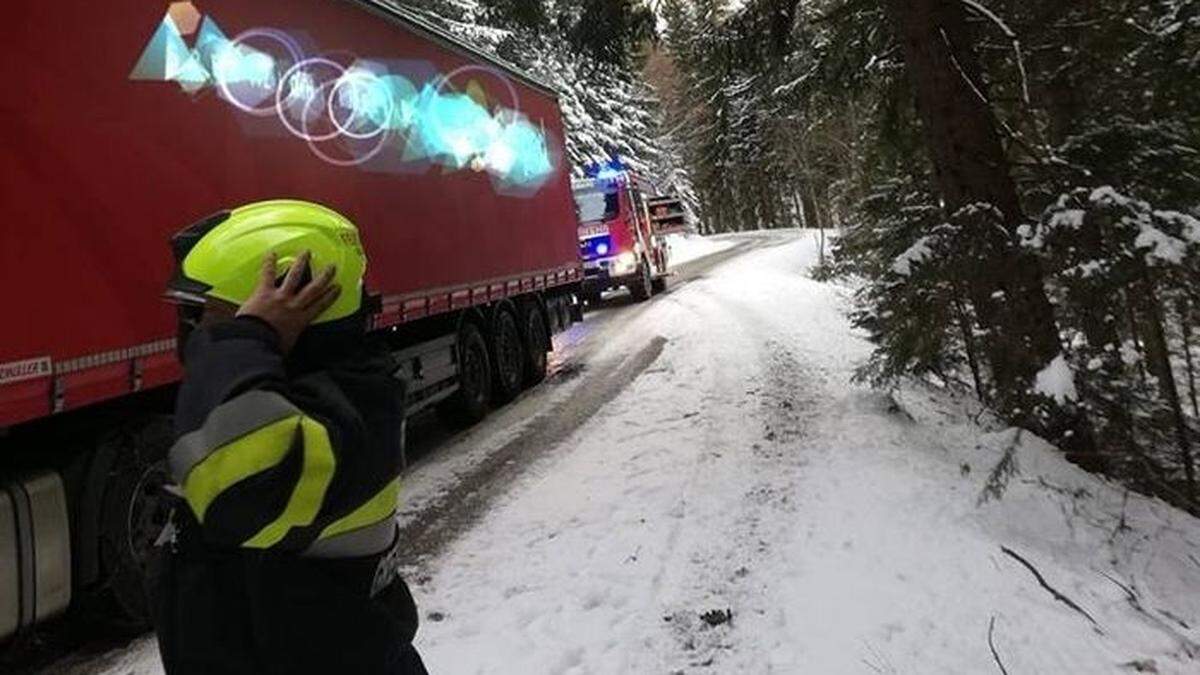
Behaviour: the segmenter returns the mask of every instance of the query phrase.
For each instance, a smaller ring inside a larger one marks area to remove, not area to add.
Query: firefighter
[[[178,306],[184,377],[178,396],[175,419],[177,441],[167,457],[181,502],[175,513],[175,529],[156,575],[155,610],[161,656],[167,674],[333,673],[402,674],[426,672],[412,644],[418,616],[410,591],[397,574],[397,507],[403,438],[404,390],[386,349],[371,345],[365,333],[363,277],[367,262],[355,225],[335,212],[309,202],[277,201],[254,204],[210,218],[176,235],[172,243],[179,268],[166,293]]]

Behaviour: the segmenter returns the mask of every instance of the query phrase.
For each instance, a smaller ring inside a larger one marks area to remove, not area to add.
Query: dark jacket
[[[160,650],[168,675],[256,673],[329,673],[394,674],[426,672],[411,645],[417,626],[417,610],[406,585],[395,573],[395,493],[400,475],[404,391],[385,352],[358,352],[354,358],[333,360],[324,355],[346,353],[307,341],[284,362],[274,329],[255,318],[241,318],[194,332],[185,349],[186,376],[180,389],[175,417],[178,440],[169,460],[186,497],[176,511],[177,535],[160,564],[155,596]]]

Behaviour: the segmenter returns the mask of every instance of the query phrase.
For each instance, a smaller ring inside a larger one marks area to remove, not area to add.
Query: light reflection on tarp
[[[487,66],[470,65],[448,74],[437,73],[429,63],[408,61],[387,62],[325,55],[309,56],[298,38],[273,28],[254,28],[229,38],[209,15],[180,29],[178,5],[199,17],[191,3],[174,3],[148,42],[129,76],[131,80],[172,81],[190,96],[208,89],[249,117],[274,118],[288,134],[308,144],[313,153],[330,163],[379,171],[422,171],[438,165],[447,171],[465,170],[489,173],[497,190],[506,194],[531,194],[553,174],[554,168],[544,132],[521,113],[517,92],[505,75]],[[509,101],[489,100],[479,80],[498,82]],[[194,34],[192,48],[185,39]]]

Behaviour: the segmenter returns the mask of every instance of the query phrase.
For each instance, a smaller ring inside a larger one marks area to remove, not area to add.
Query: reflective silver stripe
[[[302,555],[306,557],[319,558],[342,558],[363,557],[381,553],[391,547],[398,533],[398,526],[393,515],[375,524],[315,542]]]
[[[54,363],[54,374],[61,375],[138,358],[175,351],[176,340],[171,338],[134,346],[124,349],[86,355]]]
[[[278,393],[255,390],[240,395],[213,410],[201,428],[180,438],[169,452],[169,463],[172,476],[178,483],[183,484],[189,472],[198,464],[218,449],[252,432],[284,419],[302,414],[300,410]]]

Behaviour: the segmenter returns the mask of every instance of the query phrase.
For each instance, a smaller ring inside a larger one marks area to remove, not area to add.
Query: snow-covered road
[[[1200,566],[1187,557],[1200,552],[1200,525],[1162,505],[1132,498],[1125,512],[1138,530],[1120,531],[1121,495],[1062,463],[1033,442],[1018,449],[1021,472],[1001,501],[977,506],[983,484],[1012,435],[983,435],[965,417],[969,405],[942,396],[900,395],[912,421],[885,395],[850,385],[851,371],[867,356],[867,347],[846,328],[842,290],[806,279],[814,248],[802,239],[748,254],[658,302],[610,348],[629,353],[661,336],[668,341],[657,361],[630,387],[518,481],[478,524],[429,565],[418,591],[427,620],[420,643],[435,671],[450,673],[717,673],[999,672],[987,642],[989,624],[1001,659],[1013,673],[1118,673],[1124,663],[1156,658],[1160,671],[1189,669],[1180,658],[1200,634],[1183,627],[1200,621]],[[1095,616],[1096,625],[1052,597],[1001,545],[1032,562],[1052,585]],[[1101,573],[1139,591],[1149,616],[1132,610],[1124,591]],[[733,622],[710,627],[701,614],[732,609]],[[1067,491],[1087,489],[1078,499],[1038,485],[1038,479]]]
[[[588,317],[596,323],[584,361],[562,371],[561,383],[500,413],[500,430],[455,441],[461,453],[442,453],[419,464],[407,482],[409,529],[455,492],[452,482],[493,451],[532,436],[546,446],[500,457],[478,507],[444,528],[407,571],[425,619],[417,643],[433,673],[1051,673],[1200,673],[1200,522],[1159,502],[1132,495],[1069,466],[1037,439],[971,419],[979,409],[968,397],[912,387],[887,395],[850,383],[870,348],[847,327],[845,288],[808,279],[816,248],[807,237],[785,236],[762,240],[645,307],[614,307]],[[68,672],[157,673],[153,643],[146,640],[123,652],[72,667]],[[1008,451],[1014,472],[1000,498],[982,499],[989,477]],[[556,405],[581,417],[553,433],[542,431]],[[609,387],[590,409],[570,404],[596,387]]]

